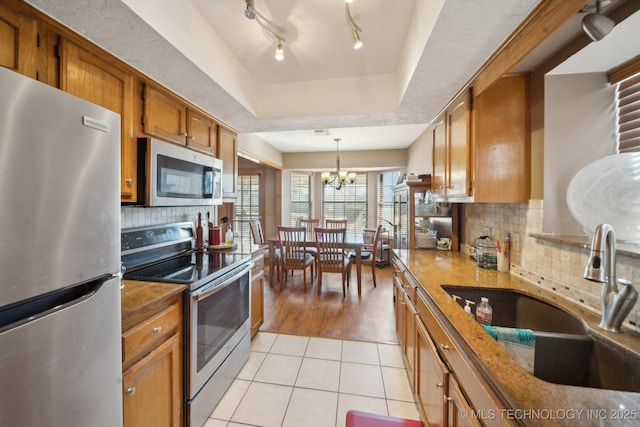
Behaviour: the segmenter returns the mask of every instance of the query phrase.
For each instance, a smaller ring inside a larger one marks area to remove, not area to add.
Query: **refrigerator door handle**
[[[31,322],[51,314],[65,309],[71,306],[91,298],[102,286],[110,278],[106,277],[72,287],[58,290],[5,307],[0,309],[0,333]]]

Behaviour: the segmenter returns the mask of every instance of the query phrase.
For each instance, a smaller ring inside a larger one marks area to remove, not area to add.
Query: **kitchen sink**
[[[493,310],[493,316],[492,325],[516,328],[524,328],[539,331],[583,335],[587,334],[585,326],[581,320],[553,305],[536,298],[514,290],[485,288],[479,288],[449,285],[441,285],[447,293],[461,297],[458,302],[463,308],[466,300],[474,301],[477,306],[480,302],[481,297],[487,297]]]
[[[533,375],[545,381],[557,384],[634,392],[640,392],[640,360],[589,334],[588,329],[580,319],[553,305],[529,295],[513,290],[469,287],[450,285],[441,286],[447,293],[461,297],[458,303],[464,308],[465,299],[479,303],[481,297],[487,297],[493,310],[493,325],[498,326],[531,329],[536,336]]]

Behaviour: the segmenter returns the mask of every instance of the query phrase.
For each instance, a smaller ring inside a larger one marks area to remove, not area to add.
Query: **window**
[[[291,173],[291,210],[290,225],[293,226],[299,225],[299,219],[304,218],[309,218],[311,211],[311,176],[307,173]]]
[[[392,224],[394,223],[393,200],[393,191],[402,172],[398,171],[394,172],[387,172],[379,174],[378,213],[378,222],[385,220]]]
[[[247,242],[252,241],[252,236],[249,224],[249,221],[253,219],[261,219],[260,204],[260,186],[261,174],[257,173],[238,175],[237,192],[237,198],[234,207],[234,218],[233,222],[235,235],[243,242]]]
[[[621,153],[635,151],[640,151],[640,73],[619,83],[617,91],[618,139],[618,151]]]
[[[367,206],[367,173],[357,173],[354,184],[348,184],[337,190],[329,185],[324,185],[322,195],[322,217],[325,219],[347,219],[347,233],[361,233],[362,229],[366,228],[368,215]]]

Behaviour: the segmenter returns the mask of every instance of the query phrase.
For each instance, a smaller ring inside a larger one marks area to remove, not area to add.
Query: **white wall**
[[[430,125],[412,144],[408,149],[407,174],[414,173],[415,175],[426,174],[432,174],[433,163],[432,160],[432,129]]]
[[[543,232],[562,234],[585,234],[581,226],[571,215],[566,202],[566,191],[571,180],[576,173],[587,164],[602,157],[615,153],[616,142],[616,123],[614,103],[615,97],[615,87],[608,84],[605,72],[568,75],[549,75],[545,77],[544,160],[544,199]]]

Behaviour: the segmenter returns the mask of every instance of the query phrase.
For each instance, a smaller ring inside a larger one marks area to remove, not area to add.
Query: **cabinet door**
[[[394,285],[395,307],[396,333],[401,346],[404,345],[404,293],[401,282],[399,284],[397,279],[394,277]]]
[[[470,168],[471,129],[470,128],[471,119],[470,104],[470,89],[458,97],[447,111],[448,148],[449,152],[448,164],[449,168],[447,187],[446,192],[448,196],[466,196],[471,195],[469,190],[471,173]]]
[[[530,197],[531,176],[530,169],[530,142],[529,73],[522,73],[503,77],[477,96],[474,101],[475,156],[474,171],[474,202],[510,203],[523,203],[528,201]]]
[[[193,110],[189,109],[187,111],[187,124],[188,128],[187,145],[190,148],[215,156],[216,154],[216,122],[210,117]]]
[[[454,377],[450,375],[449,379],[448,390],[448,395],[446,399],[448,407],[447,410],[447,425],[450,427],[477,427],[482,425],[479,420],[473,417],[473,411],[471,407],[467,402]]]
[[[218,153],[217,157],[223,161],[223,199],[231,199],[232,202],[236,197],[237,175],[238,171],[237,150],[237,137],[235,133],[228,129],[220,126],[218,128]]]
[[[263,252],[253,257],[254,266],[252,270],[251,295],[251,337],[255,336],[264,321],[264,290],[263,286],[264,274],[264,257]]]
[[[133,75],[64,38],[61,42],[61,60],[60,83],[61,89],[89,101],[115,112],[121,115],[121,202],[137,202],[137,188],[136,175],[137,149],[132,127]]]
[[[187,134],[186,127],[186,104],[166,91],[160,89],[146,83],[144,91],[144,110],[143,127],[145,133],[162,139],[182,145],[186,145],[186,138]]]
[[[444,397],[447,392],[449,375],[446,367],[440,358],[430,337],[421,321],[416,322],[417,339],[416,350],[417,359],[416,374],[416,398],[419,409],[427,426],[441,426],[445,425],[447,412],[444,403]]]
[[[124,427],[178,427],[182,425],[182,394],[181,349],[179,335],[173,335],[150,354],[135,364],[123,374],[123,401]]]
[[[433,132],[433,163],[432,186],[432,190],[436,195],[445,196],[447,183],[447,145],[446,122],[443,116],[437,120],[432,132]]]
[[[405,339],[403,346],[402,346],[406,362],[409,377],[411,382],[411,386],[415,388],[415,376],[416,354],[416,344],[417,340],[416,333],[416,309],[405,293],[404,315]]]
[[[27,13],[17,1],[11,1],[7,3],[14,3],[10,6],[3,1],[0,5],[0,66],[8,68],[34,79],[38,79],[38,20]]]

